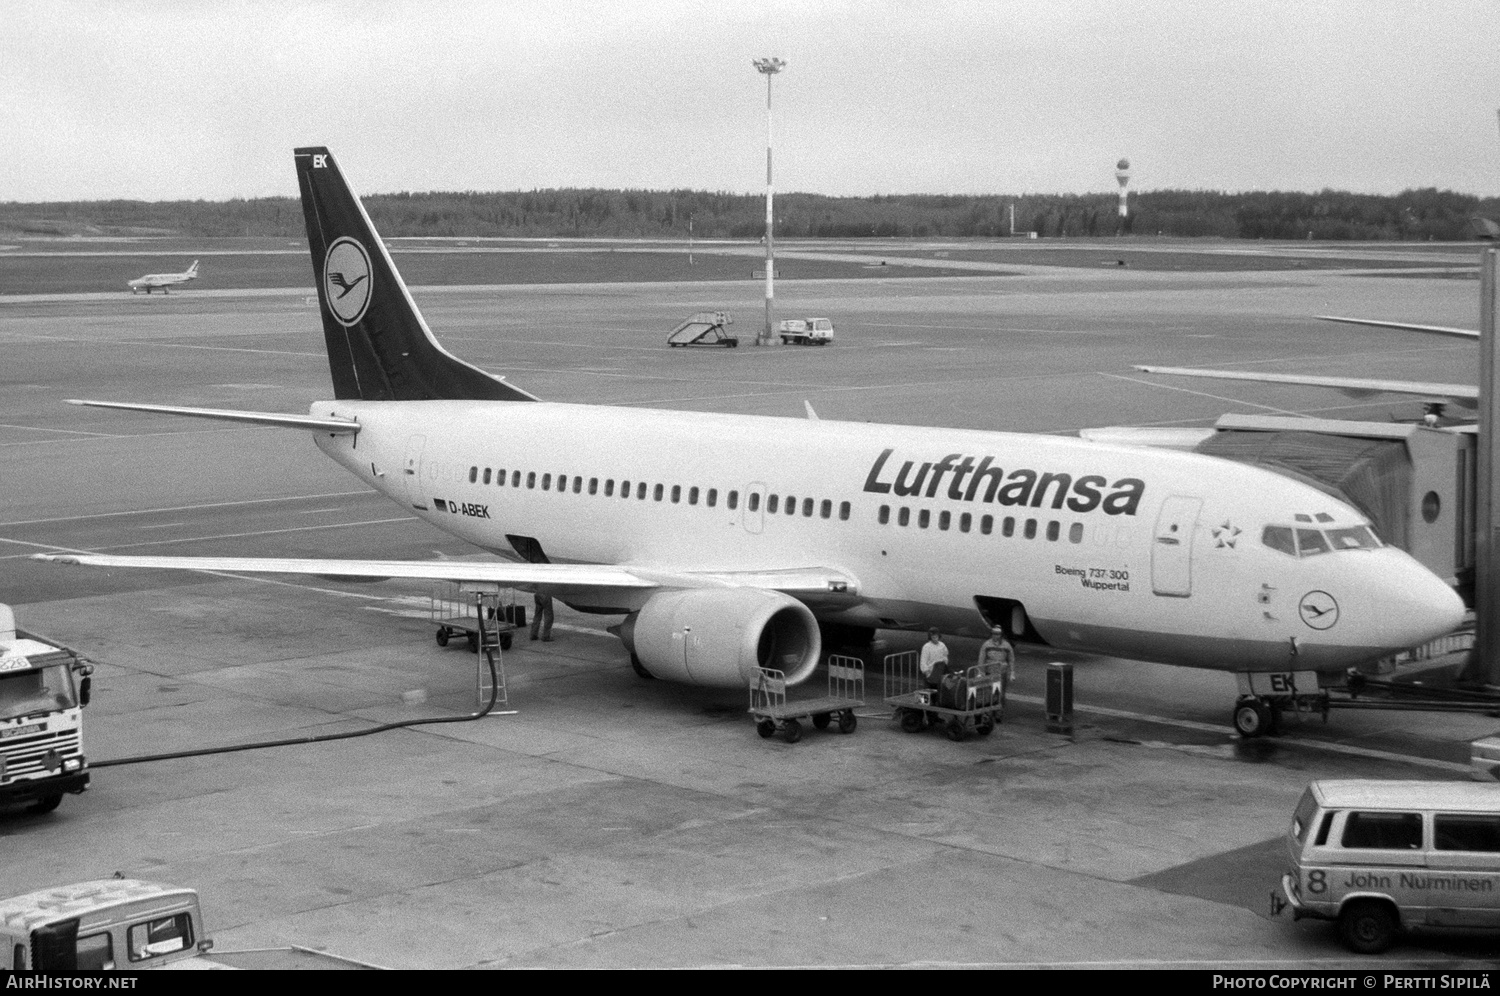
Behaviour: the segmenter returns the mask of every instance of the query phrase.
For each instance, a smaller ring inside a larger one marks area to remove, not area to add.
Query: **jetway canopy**
[[[1351,504],[1370,517],[1379,535],[1388,543],[1405,548],[1409,541],[1405,511],[1412,480],[1412,463],[1403,439],[1373,439],[1303,431],[1259,431],[1228,429],[1216,433],[1197,446],[1198,452],[1290,473]]]
[[[1195,446],[1197,452],[1260,466],[1300,479],[1356,507],[1369,517],[1383,540],[1412,554],[1441,577],[1453,579],[1472,565],[1473,435],[1417,425],[1266,416],[1226,415],[1217,420],[1215,433]]]

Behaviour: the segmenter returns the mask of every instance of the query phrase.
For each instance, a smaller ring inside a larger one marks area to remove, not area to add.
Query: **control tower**
[[[1127,189],[1130,178],[1130,163],[1128,159],[1122,158],[1117,162],[1115,176],[1119,186],[1118,217],[1123,220],[1128,217]]]

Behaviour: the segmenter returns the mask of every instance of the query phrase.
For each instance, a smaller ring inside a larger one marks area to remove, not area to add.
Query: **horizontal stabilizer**
[[[337,419],[291,414],[240,411],[133,403],[125,403],[78,399],[67,399],[67,403],[82,406],[140,411],[211,419],[276,427],[295,428],[344,435],[356,434],[360,427],[357,421],[350,419]]]
[[[1379,320],[1345,317],[1320,315],[1315,317],[1321,320],[1340,323],[1362,325],[1473,339],[1478,339],[1479,331],[1463,328],[1413,324]]]

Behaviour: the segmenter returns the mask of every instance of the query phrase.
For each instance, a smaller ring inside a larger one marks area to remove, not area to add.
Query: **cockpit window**
[[[1375,549],[1382,546],[1368,525],[1348,528],[1328,530],[1327,535],[1334,550],[1365,549]]]
[[[1273,549],[1295,557],[1296,551],[1292,530],[1288,527],[1278,526],[1266,526],[1263,531],[1262,538],[1263,544]]]
[[[1330,548],[1326,539],[1320,531],[1311,529],[1296,529],[1299,556],[1306,557],[1328,552]]]
[[[1361,549],[1378,549],[1383,545],[1369,526],[1358,526],[1324,530],[1278,526],[1265,526],[1262,535],[1262,543],[1268,547],[1291,556],[1304,558],[1331,552]]]

